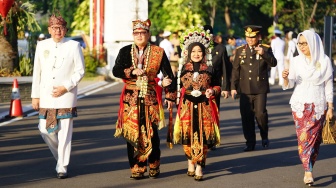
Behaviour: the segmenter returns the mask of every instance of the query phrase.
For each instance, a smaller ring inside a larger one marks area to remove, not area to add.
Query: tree
[[[285,28],[289,28],[296,29],[298,33],[298,31],[302,31],[306,29],[313,28],[318,32],[322,32],[324,24],[324,16],[335,16],[336,14],[335,9],[336,3],[332,0],[276,0],[276,10],[278,19],[278,23]],[[248,1],[254,3],[257,5],[261,6],[261,11],[265,14],[272,16],[271,13],[272,1],[268,1],[252,0]]]
[[[39,25],[36,20],[35,18],[34,9],[34,5],[30,4],[29,2],[21,3],[21,1],[15,1],[14,4],[8,14],[8,20],[6,20],[7,23],[8,35],[5,36],[7,41],[10,43],[13,49],[15,54],[18,54],[18,46],[17,42],[18,38],[18,34],[27,30],[30,31],[39,31],[40,29]],[[11,66],[15,69],[19,69],[19,58],[20,57],[16,56],[13,61],[13,66]],[[3,27],[4,26],[0,25],[0,29],[2,33]]]
[[[68,26],[73,23],[74,19],[75,12],[76,12],[80,5],[84,0],[30,0],[31,3],[35,5],[36,9],[36,11],[42,16],[41,21],[39,21],[40,26],[41,25],[42,29],[42,33],[47,33],[47,26],[49,17],[54,13],[57,13],[56,10],[59,11],[62,16],[66,21],[69,25]],[[71,28],[69,28],[69,32],[67,33],[72,33]],[[88,9],[84,11],[89,12],[89,7]],[[29,0],[24,0],[27,1]]]
[[[198,24],[202,25],[206,22],[197,11],[198,7],[190,1],[186,0],[149,0],[150,4],[149,16],[152,22],[152,31],[155,36],[160,30],[179,31],[183,31],[190,27],[194,25],[194,26]],[[163,8],[157,8],[161,6]]]
[[[74,18],[72,23],[71,24],[72,34],[74,35],[83,34],[89,34],[90,30],[90,16],[89,18],[90,12],[90,1],[88,0],[84,0],[79,6],[75,13],[74,14]]]
[[[51,3],[50,9],[51,7],[50,12],[54,12],[54,10],[59,10],[61,14],[67,22],[69,24],[71,24],[73,22],[74,18],[74,14],[79,6],[80,6],[81,2],[85,1],[83,0],[53,0],[49,2]],[[74,8],[68,8],[70,7],[76,7]]]

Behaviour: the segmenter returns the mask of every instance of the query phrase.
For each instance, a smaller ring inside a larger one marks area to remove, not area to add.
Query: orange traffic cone
[[[13,84],[12,92],[11,97],[11,102],[9,116],[12,117],[16,117],[21,116],[22,118],[23,114],[21,102],[17,79],[14,79]]]

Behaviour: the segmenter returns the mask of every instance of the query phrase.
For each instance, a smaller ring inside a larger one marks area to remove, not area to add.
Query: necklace
[[[134,69],[138,68],[137,67],[137,65],[135,63],[134,58],[134,54],[135,44],[132,44],[131,52],[132,62]],[[149,43],[147,44],[148,52],[147,50],[145,65],[144,69],[145,71],[148,65],[149,55],[150,51],[151,47],[150,49],[150,45]]]
[[[64,56],[63,58],[60,54],[62,53],[61,51],[61,47],[60,49],[61,44],[58,44],[58,47],[57,44],[56,45],[55,51],[54,58],[55,59],[53,64],[52,66],[52,70],[61,68],[63,64],[64,60]]]
[[[140,90],[139,97],[144,97],[147,93],[148,83],[148,79],[146,75],[140,75],[142,76],[138,76],[136,83],[137,87],[140,87]],[[150,43],[148,43],[147,46],[146,60],[144,64],[144,69],[142,70],[146,71],[149,63],[149,54],[151,49],[150,47]],[[132,44],[131,52],[132,62],[134,69],[138,68],[139,67],[135,64],[134,55],[135,44]],[[139,66],[140,70],[142,67],[140,68]]]

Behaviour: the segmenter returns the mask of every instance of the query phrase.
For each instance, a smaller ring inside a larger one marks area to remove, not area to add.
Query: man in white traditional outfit
[[[160,42],[159,46],[164,49],[165,53],[168,58],[169,61],[171,56],[173,53],[174,55],[174,50],[173,45],[169,40],[169,38],[171,34],[171,32],[167,31],[166,30],[163,34],[163,38],[165,38]]]
[[[288,48],[287,53],[285,57],[285,69],[288,69],[289,66],[291,61],[293,61],[293,58],[298,55],[298,52],[296,47],[297,41],[297,33],[293,32],[294,31],[289,31],[286,36],[287,36],[288,44]]]
[[[68,177],[67,171],[67,167],[69,163],[71,150],[71,144],[73,129],[73,117],[77,117],[77,87],[84,74],[85,68],[83,54],[79,43],[72,40],[65,40],[64,37],[67,31],[66,27],[67,23],[61,16],[52,15],[49,20],[48,31],[52,38],[41,41],[37,44],[34,63],[32,87],[32,105],[35,110],[39,110],[39,128],[42,137],[48,146],[57,162],[56,168],[57,174],[57,178],[64,179]]]
[[[285,46],[285,42],[281,37],[282,32],[280,30],[276,29],[275,30],[274,32],[276,37],[271,41],[271,47],[274,55],[277,61],[277,66],[271,68],[271,70],[269,80],[269,84],[274,86],[276,78],[276,74],[278,74],[279,82],[278,84],[281,85],[283,84],[282,72],[284,69],[285,56],[284,54]]]

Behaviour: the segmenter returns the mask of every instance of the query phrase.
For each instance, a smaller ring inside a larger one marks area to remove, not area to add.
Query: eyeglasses
[[[59,31],[57,30],[63,31],[67,28],[63,26],[57,27],[56,25],[55,27],[51,27],[53,31]]]
[[[309,44],[306,42],[299,42],[297,43],[299,47],[305,47]]]
[[[147,31],[143,31],[141,32],[133,32],[133,35],[136,36],[145,36],[147,33]]]

